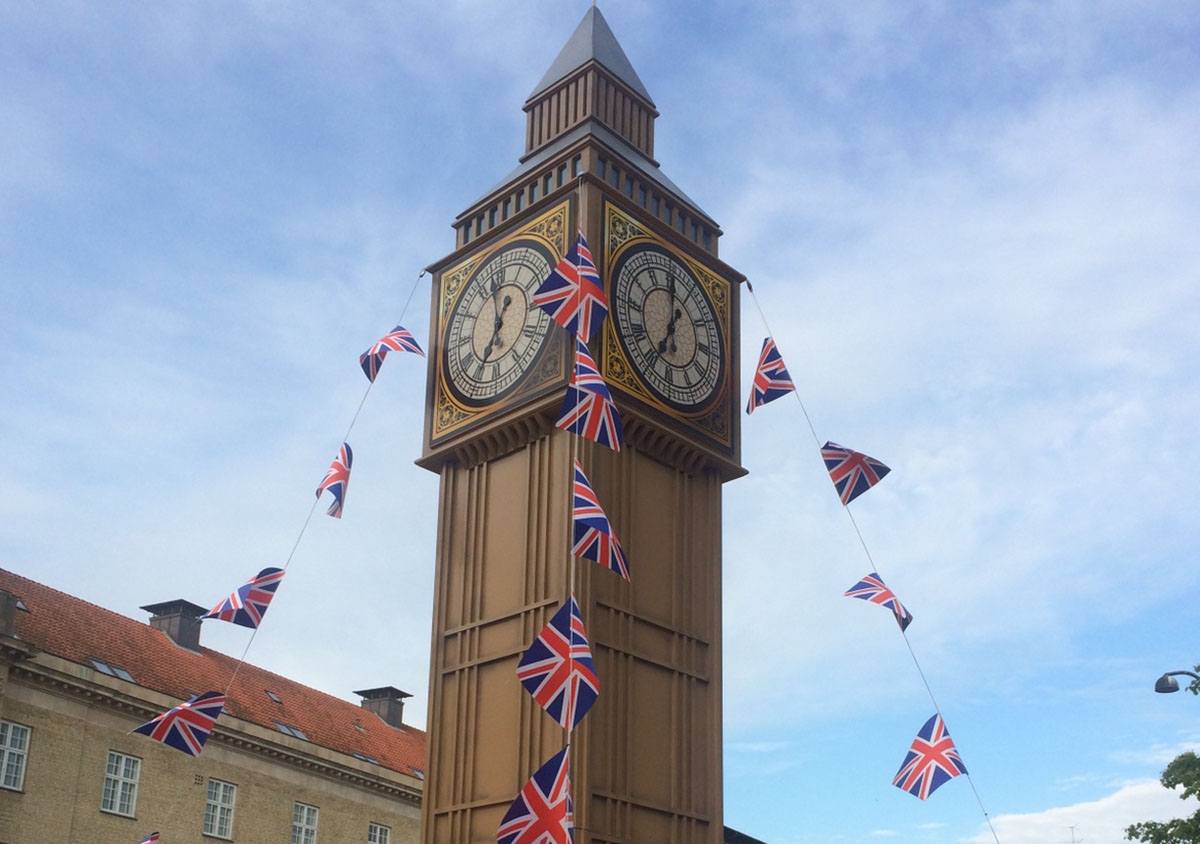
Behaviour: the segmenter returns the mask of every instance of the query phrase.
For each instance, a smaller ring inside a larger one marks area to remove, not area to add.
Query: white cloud
[[[1130,824],[1143,821],[1161,821],[1188,815],[1200,808],[1200,801],[1193,799],[1181,801],[1177,793],[1164,788],[1155,779],[1128,783],[1114,793],[1097,800],[1048,809],[1039,812],[994,816],[993,821],[998,836],[1006,844],[1042,844],[1048,841],[1061,841],[1069,826],[1074,826],[1078,837],[1089,844],[1127,844],[1123,830]],[[988,844],[993,841],[991,833],[984,828],[967,840],[971,844]]]

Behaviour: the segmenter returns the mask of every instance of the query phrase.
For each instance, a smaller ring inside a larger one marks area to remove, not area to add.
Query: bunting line
[[[900,633],[923,685],[938,717],[944,722],[944,717],[925,672],[918,658],[906,631],[902,628]],[[871,567],[871,571],[882,575],[848,503],[842,507]],[[807,407],[800,394],[798,387],[794,387],[792,392],[796,399],[818,452],[822,452],[822,443]],[[974,795],[982,814],[996,844],[1001,844],[991,819],[970,773],[963,773]],[[746,286],[768,336],[772,342],[777,342],[764,310],[758,300],[752,285],[748,281]]]
[[[282,567],[282,572],[286,573],[292,563],[305,535],[321,499],[319,495],[313,499]],[[254,627],[224,689],[220,696],[223,704],[227,704],[230,691],[246,660],[260,630],[261,624]],[[374,383],[373,378],[368,383],[341,440],[343,444],[347,442],[360,416]],[[427,270],[422,270],[413,281],[397,321],[402,324],[422,278],[427,274]],[[174,711],[192,703],[188,701],[160,714],[151,723],[164,719]],[[183,799],[182,795],[164,816],[168,818],[174,817]],[[142,840],[149,841],[157,841],[159,833],[154,833]],[[200,741],[196,754],[201,750],[205,741]],[[216,695],[215,691],[207,694]]]

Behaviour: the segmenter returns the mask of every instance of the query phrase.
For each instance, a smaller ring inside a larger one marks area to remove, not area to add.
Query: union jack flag
[[[207,614],[200,618],[212,618],[251,628],[258,627],[277,588],[284,576],[284,571],[279,568],[266,568],[218,604]]]
[[[769,337],[764,339],[747,406],[747,413],[751,414],[755,409],[795,390],[795,387],[773,338]]]
[[[405,351],[414,353],[424,357],[424,353],[412,334],[401,326],[397,325],[392,330],[377,341],[367,351],[360,355],[360,365],[369,381],[373,383],[389,351]]]
[[[893,781],[893,785],[906,791],[922,800],[926,799],[945,782],[960,775],[967,774],[967,770],[951,739],[940,715],[935,714],[921,728]]]
[[[573,498],[573,553],[578,556],[595,561],[626,579],[630,579],[627,557],[581,465],[576,460],[575,467]]]
[[[570,385],[567,390],[556,426],[619,452],[622,427],[620,416],[615,404],[598,393],[586,391]]]
[[[622,427],[620,416],[606,383],[599,372],[598,366],[583,342],[577,338],[575,364],[556,426],[619,452]]]
[[[534,293],[533,303],[547,312],[554,321],[572,333],[588,341],[607,315],[608,307],[606,295],[583,232],[579,230],[576,243]]]
[[[194,696],[187,701],[159,715],[131,731],[145,735],[158,742],[169,746],[194,757],[200,754],[226,702],[225,696],[221,692],[209,691]]]
[[[570,730],[580,722],[594,703],[599,693],[599,681],[595,672],[586,632],[578,606],[573,596],[557,610],[522,657],[517,668],[517,678],[542,708],[565,729]]]
[[[353,457],[351,447],[344,442],[337,455],[331,463],[324,478],[316,490],[316,496],[318,499],[325,490],[331,491],[333,499],[327,511],[327,515],[340,519],[341,517],[349,481]]]
[[[573,844],[573,805],[571,797],[568,748],[564,748],[544,764],[525,785],[502,820],[496,834],[498,844]]]
[[[902,604],[890,588],[885,585],[880,576],[873,572],[864,577],[843,594],[847,597],[858,598],[888,608],[893,612],[901,630],[905,631],[914,618]]]
[[[876,459],[832,442],[826,442],[822,449],[822,456],[833,483],[845,506],[876,484],[892,470]]]
[[[611,401],[612,397],[607,385],[600,373],[598,365],[583,341],[577,339],[576,357],[571,382],[584,390],[598,394]]]
[[[139,840],[138,844],[156,844],[160,841],[160,836],[158,832],[154,832]]]

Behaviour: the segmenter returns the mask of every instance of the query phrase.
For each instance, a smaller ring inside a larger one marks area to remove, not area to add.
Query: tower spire
[[[533,100],[574,71],[593,60],[601,65],[619,81],[645,100],[652,108],[655,104],[594,1],[575,30],[527,100]]]

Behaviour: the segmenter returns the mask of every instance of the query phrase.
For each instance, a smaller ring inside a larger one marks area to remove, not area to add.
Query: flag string
[[[242,668],[246,663],[250,651],[261,628],[261,624],[255,624],[251,634],[234,666],[223,693],[226,703],[225,710],[229,711],[228,702],[230,692]],[[313,500],[282,567],[284,573],[288,570],[305,536],[320,501],[319,493]],[[358,421],[374,383],[371,378],[350,420],[342,439],[343,443],[347,442]],[[398,323],[402,323],[422,278],[427,274],[427,270],[422,270],[411,285],[398,319]],[[164,815],[164,819],[174,817],[185,796],[181,795]]]
[[[303,540],[320,500],[319,493],[313,500],[289,553],[282,567],[284,573],[288,570]],[[356,425],[375,381],[370,380],[359,402],[341,439],[343,443],[347,443]],[[261,625],[256,625],[233,671],[224,693],[227,698],[230,690],[247,657]],[[426,274],[427,270],[422,270],[412,284],[397,322],[402,324],[420,281]]]
[[[579,456],[580,419],[583,394],[579,388],[580,368],[577,345],[571,349],[573,364],[573,380],[576,391],[576,405],[567,464],[567,497],[568,507],[565,520],[567,535],[566,557],[567,563],[567,604],[574,600],[575,579],[577,564],[574,553],[574,529],[573,514],[575,466]],[[564,732],[564,747],[568,756],[567,764],[569,768],[570,741],[574,725],[574,707],[569,705],[574,698],[573,689],[576,684],[574,673],[574,624],[573,611],[569,609],[567,627],[567,686],[563,705],[568,707]],[[577,314],[576,331],[582,327],[583,319],[580,310],[582,299],[581,259],[577,248],[575,254],[575,269],[574,304],[571,310]],[[584,179],[581,173],[576,184],[576,215],[577,229],[582,230],[583,195],[582,191]]]
[[[944,721],[944,717],[922,665],[905,630],[901,627],[900,631],[901,635],[926,692],[939,718]],[[861,530],[850,508],[849,503],[844,503],[842,507],[871,567],[871,571],[882,576]],[[819,453],[823,450],[822,443],[807,407],[793,381],[792,393],[795,397],[806,422],[810,433]],[[963,772],[994,840],[999,844],[999,839],[989,814],[969,771]],[[746,286],[766,332],[771,341],[775,343],[775,337],[765,313],[751,284],[747,282]]]

